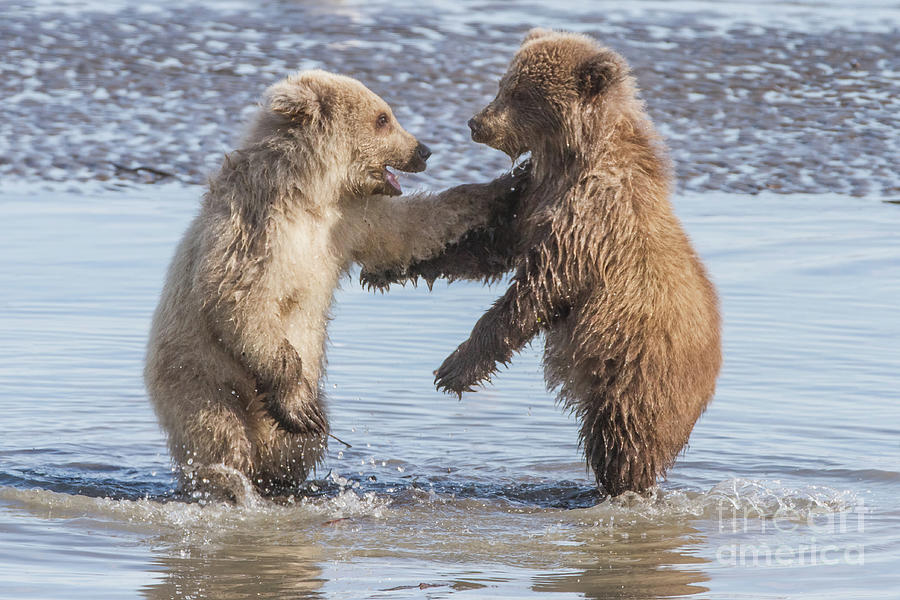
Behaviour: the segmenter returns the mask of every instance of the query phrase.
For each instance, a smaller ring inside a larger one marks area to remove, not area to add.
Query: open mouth
[[[396,176],[386,166],[384,169],[384,180],[396,193],[396,195],[402,195],[402,189]]]

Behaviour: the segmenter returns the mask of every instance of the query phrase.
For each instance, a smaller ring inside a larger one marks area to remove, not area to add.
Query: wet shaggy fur
[[[508,290],[475,325],[470,336],[436,371],[437,387],[459,394],[484,381],[541,331],[545,334],[544,374],[548,387],[558,389],[561,402],[579,418],[582,447],[599,486],[609,494],[646,490],[664,475],[686,443],[696,421],[712,398],[721,361],[719,312],[716,293],[670,205],[670,172],[665,150],[646,115],[624,58],[584,36],[535,29],[527,36],[502,79],[497,98],[470,121],[474,139],[506,152],[512,159],[531,151],[531,174],[521,198],[488,229],[473,231],[438,257],[414,264],[403,274],[364,273],[366,283],[382,286],[393,280],[446,277],[494,280],[511,269],[515,272]]]
[[[227,156],[219,172],[212,177],[198,213],[178,246],[152,323],[144,379],[186,490],[240,498],[246,491],[245,476],[263,493],[273,493],[302,481],[324,453],[329,427],[320,381],[325,367],[326,328],[334,290],[353,262],[375,270],[396,269],[432,256],[468,231],[485,223],[497,198],[509,189],[508,181],[456,187],[434,196],[388,197],[400,193],[386,167],[409,171],[424,170],[429,151],[397,123],[386,103],[354,79],[313,70],[289,77],[266,90],[260,111],[238,150]]]

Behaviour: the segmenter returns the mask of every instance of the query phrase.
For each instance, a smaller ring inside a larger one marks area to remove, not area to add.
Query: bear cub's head
[[[469,121],[473,140],[503,151],[514,160],[529,151],[550,150],[569,139],[567,127],[576,127],[587,112],[618,92],[631,93],[632,85],[627,64],[621,56],[584,35],[533,28],[527,35],[501,80],[496,98]]]
[[[396,177],[388,168],[409,172],[419,172],[425,169],[430,150],[400,125],[386,102],[355,79],[318,70],[308,70],[288,77],[271,86],[265,93],[261,115],[255,128],[297,142],[307,152],[324,158],[326,168],[337,168],[343,176],[342,186],[347,193],[362,196],[374,194],[399,195],[403,192]]]

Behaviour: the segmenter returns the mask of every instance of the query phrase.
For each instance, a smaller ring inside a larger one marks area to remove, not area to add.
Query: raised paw
[[[362,270],[360,273],[360,282],[363,287],[369,291],[379,291],[383,293],[389,290],[391,283],[401,283],[405,281],[404,273],[399,269],[387,269],[380,271],[372,271]]]
[[[469,353],[467,352],[468,342],[465,342],[451,354],[434,373],[435,377],[435,385],[438,390],[455,394],[461,398],[463,392],[473,392],[479,380],[476,370],[469,362]]]
[[[278,389],[267,394],[264,400],[264,404],[268,413],[275,421],[280,428],[292,434],[325,436],[328,431],[327,417],[318,402],[311,398],[302,403],[285,399]]]
[[[325,421],[325,417],[317,407],[309,411],[299,411],[285,410],[283,405],[275,403],[266,403],[267,409],[269,414],[276,422],[280,428],[292,434],[299,435],[309,435],[324,436],[327,432],[327,425]]]

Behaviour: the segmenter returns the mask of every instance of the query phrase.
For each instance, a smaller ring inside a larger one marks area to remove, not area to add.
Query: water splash
[[[793,486],[776,480],[733,478],[719,482],[704,492],[685,489],[655,488],[644,496],[630,492],[580,511],[574,511],[580,521],[597,525],[626,521],[632,524],[649,521],[738,518],[761,520],[772,519],[807,520],[814,514],[847,512],[857,509],[862,501],[858,491],[818,485]]]

